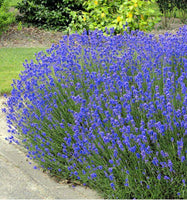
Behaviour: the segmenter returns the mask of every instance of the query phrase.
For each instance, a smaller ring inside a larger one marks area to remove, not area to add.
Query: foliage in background
[[[185,11],[187,8],[187,4],[186,0],[175,0],[175,6],[179,9],[181,9]]]
[[[62,30],[66,29],[71,21],[71,17],[70,13],[71,11],[75,11],[83,9],[82,6],[82,0],[75,0],[77,1],[71,0],[23,0],[22,2],[18,3],[17,7],[22,15],[19,19],[20,21],[20,19],[29,24],[30,24],[45,28],[58,30]]]
[[[1,7],[4,1],[5,0],[0,0],[0,7]]]
[[[119,0],[115,1],[105,0],[87,0],[84,4],[86,12],[82,12],[82,14],[74,12],[73,17],[72,23],[70,25],[70,30],[75,31],[83,30],[83,28],[91,30],[98,29],[104,31],[106,27],[109,29],[114,27],[115,33],[119,33],[123,31],[123,27],[128,23],[128,27],[132,30],[140,30],[145,31],[152,30],[154,26],[160,19],[159,17],[161,13],[155,11],[152,7],[152,4],[156,1],[152,0],[151,1],[135,0],[130,1],[126,0]]]
[[[160,13],[153,9],[151,6],[155,1],[155,0],[148,1],[140,0],[132,0],[130,1],[126,1],[121,5],[119,9],[119,13],[120,21],[117,18],[117,22],[119,21],[119,27],[121,28],[125,21],[127,22],[129,27],[133,30],[149,31],[153,29],[155,24],[159,22],[160,20]],[[118,26],[117,24],[116,29]]]
[[[9,3],[11,7],[13,7],[17,6],[18,2],[21,2],[23,0],[9,0]]]
[[[187,3],[186,0],[156,0],[157,3],[161,12],[163,13],[164,17],[164,26],[167,27],[168,25],[167,18],[171,16],[175,16],[176,14],[176,12],[181,12],[182,17],[182,21],[185,22],[186,20],[187,7]]]
[[[1,36],[2,32],[7,30],[10,24],[13,24],[11,23],[15,22],[15,13],[11,12],[9,12],[10,7],[9,6],[9,1],[7,0],[0,0],[0,34]]]
[[[159,7],[161,12],[163,13],[172,12],[175,7],[179,9],[180,10],[184,10],[185,12],[187,8],[187,4],[185,0],[156,0],[157,3]]]
[[[21,143],[27,150],[27,157],[37,162],[42,169],[48,170],[57,177],[79,181],[84,184],[100,191],[103,196],[109,199],[174,199],[187,198],[186,187],[186,177],[187,167],[186,163],[187,133],[187,58],[186,54],[187,42],[186,25],[175,35],[164,34],[157,41],[152,35],[148,35],[138,31],[135,36],[133,32],[107,37],[100,31],[90,32],[89,37],[85,31],[82,35],[76,34],[65,36],[59,45],[54,45],[45,52],[41,52],[36,56],[37,63],[27,61],[24,65],[25,69],[20,75],[20,79],[13,81],[11,96],[7,101],[7,109],[3,109],[7,116],[7,121],[11,135],[7,139],[11,142]]]
[[[187,21],[187,4],[186,0],[175,0],[175,5],[178,11],[179,10],[181,12],[182,20],[183,23],[186,23]]]
[[[172,0],[156,0],[156,1],[159,6],[160,10],[163,14],[167,12],[171,12],[175,6],[175,2]]]

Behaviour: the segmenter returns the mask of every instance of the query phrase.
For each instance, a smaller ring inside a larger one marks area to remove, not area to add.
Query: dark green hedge
[[[19,3],[17,7],[22,15],[19,19],[20,21],[20,19],[29,24],[40,26],[44,28],[54,29],[59,30],[65,30],[71,21],[71,17],[70,12],[72,11],[83,10],[83,5],[82,7],[83,0],[32,0],[24,0],[20,3]]]
[[[157,3],[161,12],[164,13],[173,11],[174,8],[178,8],[180,10],[184,10],[185,12],[187,8],[187,4],[186,0],[156,0]]]
[[[4,1],[5,0],[0,0],[0,8],[1,6]]]

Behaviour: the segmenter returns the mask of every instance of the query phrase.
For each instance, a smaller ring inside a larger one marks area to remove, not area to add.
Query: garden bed
[[[28,48],[33,47],[50,47],[53,43],[57,44],[61,39],[62,41],[62,35],[64,35],[64,33],[59,31],[50,31],[44,30],[34,27],[24,27],[23,25],[20,29],[18,25],[12,25],[9,30],[0,37],[0,47],[24,47]],[[169,26],[164,28],[162,22],[158,23],[155,27],[150,33],[156,35],[157,39],[160,34],[162,35],[167,32],[171,33],[172,34],[176,34],[176,33],[180,27],[184,26],[185,24],[180,21],[180,20],[176,18],[173,18],[169,20]]]
[[[70,35],[68,39],[68,46],[65,40],[47,50],[47,56],[40,52],[37,57],[38,63],[25,63],[25,71],[21,74],[21,81],[14,82],[12,94],[8,101],[8,123],[18,130],[13,129],[9,141],[18,143],[16,132],[28,152],[28,158],[37,162],[41,168],[49,170],[51,174],[63,179],[79,180],[82,184],[97,189],[105,198],[171,198],[186,198],[185,177],[186,172],[185,155],[186,118],[187,114],[186,105],[186,56],[186,26],[174,36],[170,37],[165,35],[158,41],[153,38],[140,33],[136,35],[129,34],[106,37],[100,32],[94,32],[88,39],[87,35]],[[83,45],[74,45],[75,36],[78,43]]]

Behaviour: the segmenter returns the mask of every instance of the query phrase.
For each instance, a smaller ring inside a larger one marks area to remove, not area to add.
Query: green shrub
[[[175,0],[175,5],[176,7],[181,13],[182,22],[186,23],[184,22],[187,20],[186,17],[187,9],[187,5],[186,0]]]
[[[2,4],[4,0],[0,0],[0,8]]]
[[[187,8],[187,4],[185,0],[156,0],[157,3],[161,12],[163,13],[172,12],[174,8],[176,8],[180,10],[184,10],[184,12]]]
[[[170,12],[174,9],[175,5],[175,1],[171,0],[156,0],[157,3],[161,12],[164,14],[165,13]]]
[[[185,0],[175,0],[175,4],[178,9],[187,9],[187,4]]]
[[[120,6],[119,11],[119,16],[121,19],[118,25],[117,23],[116,28],[119,26],[121,28],[125,21],[127,22],[129,27],[133,30],[137,30],[136,29],[144,31],[148,31],[153,29],[155,24],[160,21],[160,13],[157,13],[151,6],[151,4],[155,2],[154,0],[148,1],[137,0],[134,0],[130,1],[124,1],[124,3]],[[118,21],[117,22],[119,21],[118,19],[114,22]]]
[[[185,22],[186,19],[187,5],[185,0],[156,0],[157,3],[162,14],[163,12],[164,16],[164,26],[168,26],[167,18],[173,16],[171,17],[175,17],[176,16],[176,12],[180,12],[180,15],[183,22]]]
[[[44,28],[48,28],[58,30],[62,30],[66,28],[69,24],[71,21],[71,17],[70,13],[72,10],[75,11],[81,9],[82,9],[82,0],[75,0],[77,1],[69,0],[50,0],[52,1],[46,0],[23,0],[20,4],[19,2],[17,7],[22,15],[23,16],[18,18],[20,19],[20,18],[27,23],[30,24],[43,27]]]
[[[82,12],[82,16],[80,13],[73,13],[74,19],[70,25],[71,30],[75,31],[78,28],[82,29],[82,27],[90,30],[99,29],[103,31],[105,30],[105,27],[110,28],[115,27],[115,33],[119,33],[123,31],[123,26],[127,23],[131,30],[136,30],[136,29],[140,30],[145,31],[151,30],[154,26],[160,19],[159,17],[161,13],[155,12],[155,10],[151,8],[151,4],[155,2],[154,0],[149,1],[137,0],[127,1],[129,0],[119,0],[115,1],[99,0],[91,1],[93,0],[89,0],[84,3],[85,9],[86,7],[86,12]],[[77,25],[79,23],[80,27]]]
[[[7,30],[8,26],[14,22],[15,22],[15,13],[9,12],[8,13],[9,9],[9,4],[7,0],[3,1],[5,0],[0,0],[0,35],[1,35],[3,31]]]

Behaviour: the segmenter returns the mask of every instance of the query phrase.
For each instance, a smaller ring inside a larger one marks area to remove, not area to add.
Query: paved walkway
[[[6,123],[5,116],[1,111],[2,104],[3,100],[1,96],[0,101],[0,199],[99,199],[99,197],[95,191],[79,186],[73,188],[69,185],[64,183],[58,183],[56,182],[46,174],[39,170],[33,170],[33,164],[29,165],[28,161],[26,161],[26,157],[24,151],[20,146],[8,143],[4,138],[8,135]]]

